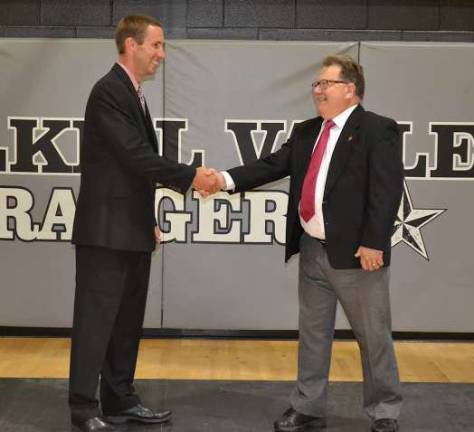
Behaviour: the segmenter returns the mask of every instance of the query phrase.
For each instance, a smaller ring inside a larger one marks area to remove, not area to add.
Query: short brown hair
[[[351,57],[347,55],[333,55],[325,58],[323,62],[323,66],[327,67],[335,65],[339,66],[341,68],[340,77],[342,80],[350,82],[354,84],[356,89],[356,94],[362,100],[365,92],[365,80],[364,76],[363,67],[359,64]]]
[[[119,54],[123,54],[125,51],[125,41],[128,37],[132,37],[140,46],[144,40],[146,30],[149,25],[162,28],[161,23],[153,18],[145,15],[130,15],[121,19],[117,25],[115,32],[115,41]]]

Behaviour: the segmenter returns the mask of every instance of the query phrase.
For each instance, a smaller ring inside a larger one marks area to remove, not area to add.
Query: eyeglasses
[[[321,79],[323,80],[319,80],[312,83],[312,87],[313,91],[317,87],[319,86],[321,90],[325,90],[335,84],[343,83],[348,85],[348,81],[340,80],[331,80]]]

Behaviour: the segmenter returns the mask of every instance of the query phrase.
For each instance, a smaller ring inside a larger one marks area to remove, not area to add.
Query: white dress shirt
[[[353,105],[332,119],[335,124],[330,130],[330,133],[326,149],[322,159],[316,182],[315,195],[315,213],[311,219],[306,223],[300,215],[300,223],[307,234],[318,239],[325,239],[324,219],[322,209],[322,204],[329,167],[333,153],[342,130],[348,118],[357,105]],[[316,140],[313,150],[314,150],[324,127],[326,120],[321,124],[321,129]]]
[[[324,193],[330,162],[337,142],[341,132],[348,118],[357,105],[353,105],[332,119],[335,124],[331,129],[326,149],[322,159],[316,183],[315,194],[315,214],[307,223],[300,217],[300,223],[307,234],[318,239],[325,239],[324,220],[322,210],[322,204]],[[222,170],[226,183],[226,190],[232,190],[236,187],[232,178],[228,172]],[[324,121],[321,126],[320,130],[313,149],[314,150],[324,127],[326,121]]]

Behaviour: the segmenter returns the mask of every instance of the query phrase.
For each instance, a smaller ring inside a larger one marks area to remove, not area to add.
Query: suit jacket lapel
[[[132,97],[135,99],[137,107],[142,113],[143,115],[143,112],[137,92],[134,87],[134,86],[129,77],[125,71],[119,64],[115,63],[112,69],[118,76],[120,79],[126,86]]]
[[[327,176],[324,197],[328,195],[335,184],[338,178],[342,173],[350,155],[354,144],[357,140],[357,135],[364,111],[362,106],[358,105],[351,114],[345,124],[337,142],[332,156]]]
[[[125,84],[131,95],[135,100],[137,109],[142,117],[143,123],[145,127],[148,137],[151,141],[152,146],[155,152],[159,151],[158,150],[157,140],[153,125],[149,111],[147,105],[145,104],[145,112],[143,111],[138,94],[134,87],[132,82],[127,74],[119,64],[115,63],[112,69],[118,75],[121,80]]]
[[[320,131],[321,127],[323,121],[321,117],[317,117],[311,126],[311,128],[305,136],[303,140],[302,151],[302,157],[301,159],[303,164],[302,169],[303,173],[305,174],[308,168],[316,142],[316,140]]]
[[[146,113],[145,114],[147,130],[149,135],[150,136],[152,145],[155,152],[156,153],[158,153],[158,145],[155,131],[152,119],[146,103],[145,104],[145,109]]]
[[[321,117],[316,117],[308,126],[308,130],[301,133],[301,138],[300,155],[297,157],[300,162],[299,170],[294,177],[295,185],[295,191],[298,197],[301,195],[301,191],[304,179],[309,166],[316,141],[321,128],[322,122],[323,121]]]

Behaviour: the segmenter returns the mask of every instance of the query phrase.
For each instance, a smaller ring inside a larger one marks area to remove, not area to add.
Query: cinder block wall
[[[325,40],[342,41],[346,40],[417,41],[447,41],[474,42],[474,1],[470,0],[252,0],[0,0],[0,37],[45,37],[112,38],[114,26],[121,17],[130,13],[143,13],[151,15],[162,21],[168,38],[199,39],[297,40]]]

